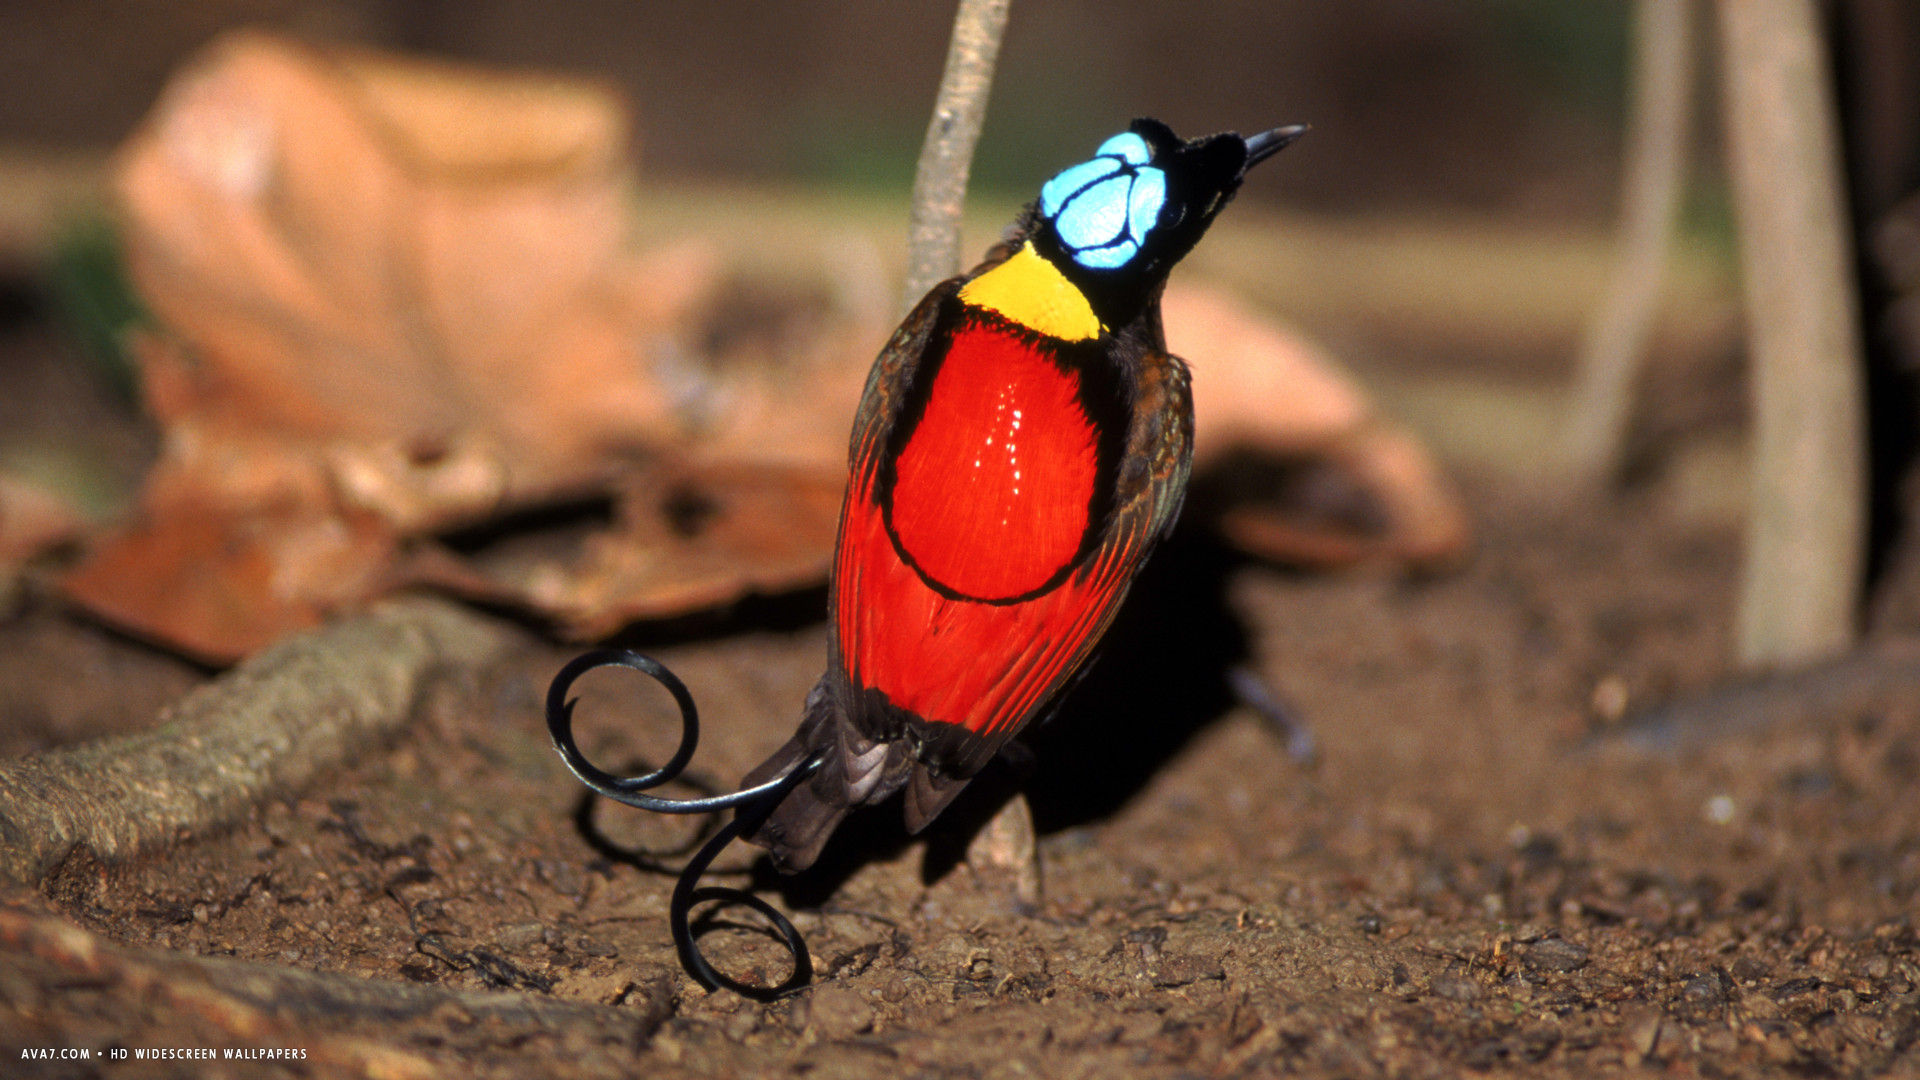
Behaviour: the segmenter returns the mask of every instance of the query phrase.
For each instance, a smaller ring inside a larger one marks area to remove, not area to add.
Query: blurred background
[[[1104,136],[1120,117],[1153,113],[1183,132],[1309,121],[1316,125],[1313,165],[1257,176],[1251,194],[1314,209],[1349,211],[1463,209],[1600,222],[1611,199],[1624,74],[1627,4],[1568,5],[1517,0],[1368,0],[1339,4],[1229,1],[1181,6],[1068,1],[1020,6],[1011,18],[975,179],[982,190],[1023,199],[1038,177]],[[770,5],[732,2],[697,4],[588,0],[559,6],[522,2],[212,0],[185,4],[15,1],[0,8],[0,139],[11,145],[74,149],[112,146],[151,105],[169,70],[224,28],[271,26],[297,35],[602,77],[626,92],[635,106],[647,173],[678,178],[743,177],[901,193],[908,184],[952,24],[949,5],[857,0]]]

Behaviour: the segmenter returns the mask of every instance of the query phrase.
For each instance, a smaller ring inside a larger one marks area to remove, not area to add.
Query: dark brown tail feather
[[[810,866],[853,802],[846,777],[839,710],[834,707],[833,695],[824,678],[809,694],[804,707],[802,721],[794,736],[759,766],[745,776],[741,785],[748,788],[774,779],[799,766],[814,753],[825,750],[823,765],[815,775],[789,793],[764,821],[743,838],[767,849],[777,869],[784,873],[798,872]]]
[[[786,874],[806,869],[815,861],[823,847],[851,806],[840,755],[830,752],[819,772],[788,794],[761,825],[743,837],[747,842],[766,848],[776,868]],[[742,781],[743,788],[770,781],[802,763],[816,748],[810,736],[817,730],[805,727]]]
[[[900,789],[912,764],[909,748],[903,743],[877,743],[856,730],[824,677],[808,697],[802,722],[796,734],[767,760],[744,778],[744,787],[767,782],[799,766],[816,753],[822,754],[822,765],[812,777],[789,793],[764,822],[743,838],[767,849],[777,869],[791,874],[811,866],[837,826],[852,806],[881,801]]]
[[[853,806],[880,802],[905,787],[904,814],[907,830],[917,834],[944,810],[971,778],[935,771],[915,759],[913,742],[904,738],[880,743],[856,730],[824,679],[808,697],[803,721],[794,736],[741,781],[744,788],[775,780],[819,752],[823,762],[813,776],[790,792],[759,826],[743,836],[748,842],[766,848],[777,869],[787,874],[811,867],[834,830]]]
[[[917,834],[939,815],[967,784],[970,778],[956,778],[941,776],[932,772],[924,765],[916,764],[904,798],[904,813],[906,827],[910,833]]]

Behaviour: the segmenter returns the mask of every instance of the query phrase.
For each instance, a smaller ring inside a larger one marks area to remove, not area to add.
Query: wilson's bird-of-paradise
[[[1192,454],[1193,418],[1187,365],[1167,350],[1159,303],[1170,269],[1198,242],[1252,167],[1300,137],[1302,126],[1181,141],[1160,121],[1141,119],[1050,180],[982,265],[932,288],[885,345],[868,378],[851,437],[850,467],[829,591],[832,634],[826,670],[807,697],[798,731],[731,794],[679,800],[645,794],[682,773],[698,746],[697,710],[686,685],[655,660],[626,650],[601,649],[576,658],[553,679],[545,709],[555,748],[580,781],[603,796],[638,808],[677,814],[738,810],[687,863],[669,900],[668,920],[682,964],[702,984],[769,1001],[811,980],[810,953],[792,921],[749,891],[697,884],[720,850],[738,836],[763,846],[784,872],[806,869],[850,810],[904,792],[906,825],[916,832],[932,821],[1014,734],[1054,709],[1094,651],[1151,550],[1170,529],[1183,501]],[[611,665],[641,670],[672,692],[682,714],[683,742],[664,766],[642,776],[618,778],[589,763],[573,738],[571,686],[585,672]],[[743,983],[716,970],[699,951],[689,914],[702,901],[743,904],[760,912],[793,954],[793,973],[778,986]]]

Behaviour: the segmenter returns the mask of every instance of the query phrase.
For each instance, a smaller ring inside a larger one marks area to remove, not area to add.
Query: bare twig
[[[1738,217],[1754,390],[1754,451],[1737,645],[1741,662],[1757,668],[1806,662],[1842,651],[1851,644],[1863,569],[1865,481],[1862,363],[1833,97],[1815,0],[1722,0],[1719,5],[1730,161]]]
[[[1567,455],[1577,472],[1596,480],[1610,480],[1620,468],[1637,373],[1659,298],[1681,182],[1687,161],[1688,121],[1693,104],[1694,14],[1692,0],[1637,0],[1634,10],[1635,25],[1630,124],[1627,134],[1618,258],[1606,298],[1588,326],[1582,347],[1567,430]]]
[[[418,600],[390,602],[369,613],[273,646],[185,698],[162,726],[150,732],[68,747],[0,765],[0,873],[31,885],[78,848],[104,861],[120,859],[233,820],[264,794],[295,791],[319,772],[376,743],[404,725],[434,679],[451,671],[478,667],[505,650],[507,638],[489,622],[444,602]]]
[[[902,307],[909,308],[934,285],[960,271],[959,226],[973,157],[983,121],[1010,0],[960,0],[941,85],[918,163],[910,213],[909,266]]]

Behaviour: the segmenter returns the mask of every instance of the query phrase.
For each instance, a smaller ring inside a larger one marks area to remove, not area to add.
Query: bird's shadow
[[[1025,738],[1036,762],[1026,791],[1039,831],[1051,834],[1109,817],[1144,787],[1158,770],[1201,730],[1237,703],[1229,675],[1250,657],[1249,631],[1227,598],[1229,575],[1244,561],[1208,529],[1179,528],[1141,572],[1100,653],[1054,717]]]

